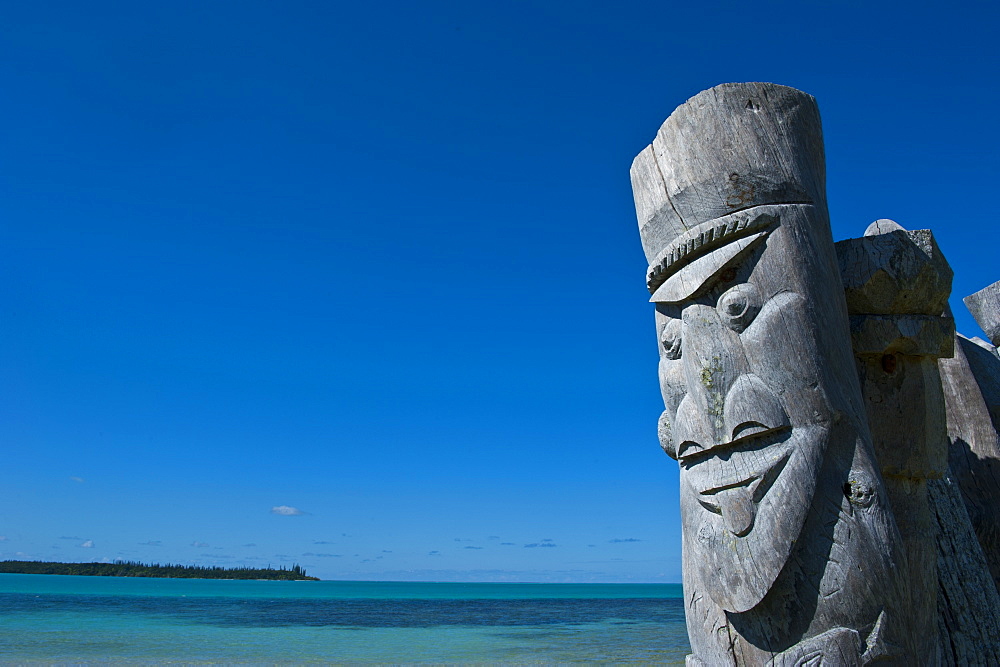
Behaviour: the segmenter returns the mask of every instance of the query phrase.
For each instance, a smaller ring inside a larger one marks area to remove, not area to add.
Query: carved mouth
[[[686,440],[680,443],[677,452],[677,459],[687,470],[710,458],[717,457],[728,458],[733,451],[756,451],[770,446],[785,439],[792,429],[789,425],[780,425],[776,427],[768,427],[759,422],[750,421],[741,423],[733,429],[734,440],[704,445],[694,441]]]
[[[756,508],[776,481],[789,460],[793,449],[791,444],[779,444],[790,435],[790,427],[781,427],[752,433],[722,447],[714,447],[689,454],[681,461],[689,480],[697,491],[696,499],[705,510],[721,516],[727,529],[739,538],[747,535],[753,527],[756,515]],[[738,457],[738,465],[727,465],[734,456]],[[739,471],[737,476],[726,475],[735,469]]]
[[[786,446],[776,458],[772,459],[769,466],[762,472],[738,481],[718,485],[699,491],[698,501],[706,509],[717,514],[721,514],[721,507],[711,500],[722,495],[726,492],[737,490],[745,491],[754,504],[759,503],[763,498],[785,466],[790,456],[792,450]]]

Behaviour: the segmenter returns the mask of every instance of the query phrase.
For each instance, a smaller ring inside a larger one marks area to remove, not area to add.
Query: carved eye
[[[664,327],[661,333],[660,342],[664,350],[664,356],[669,359],[675,360],[681,357],[682,329],[682,322],[678,319],[671,319]]]
[[[725,292],[718,300],[717,311],[722,321],[736,332],[742,332],[753,320],[760,310],[762,303],[761,295],[755,286],[745,283],[736,286]]]

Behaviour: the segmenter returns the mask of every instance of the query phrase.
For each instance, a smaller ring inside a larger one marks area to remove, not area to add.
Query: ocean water
[[[682,664],[688,649],[680,585],[663,584],[470,584],[448,583],[230,581],[0,574],[0,662],[5,664],[98,663],[160,664],[173,663],[554,663],[591,662]]]

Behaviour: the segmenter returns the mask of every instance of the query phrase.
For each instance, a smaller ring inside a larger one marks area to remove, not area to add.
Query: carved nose
[[[733,383],[725,397],[721,431],[713,427],[712,421],[689,396],[684,399],[678,409],[676,419],[677,456],[681,458],[689,455],[732,444],[755,435],[773,432],[790,426],[790,421],[778,398],[759,377],[751,373],[740,375]]]
[[[738,334],[722,323],[715,308],[700,303],[685,307],[682,318],[684,328],[682,341],[685,381],[689,391],[687,399],[694,403],[686,407],[688,414],[692,411],[702,414],[703,422],[694,430],[701,431],[707,430],[711,435],[710,442],[699,442],[702,448],[728,441],[730,434],[726,432],[725,413],[726,396],[738,378],[749,371],[741,340]],[[678,414],[678,427],[683,423]]]
[[[790,425],[789,419],[778,398],[760,378],[750,372],[740,336],[721,321],[715,308],[700,303],[685,308],[683,315],[683,346],[684,376],[689,392],[678,407],[675,420],[676,455],[680,458],[732,443],[737,440]]]

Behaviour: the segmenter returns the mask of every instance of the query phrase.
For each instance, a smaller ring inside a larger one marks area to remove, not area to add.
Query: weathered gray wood
[[[994,346],[1000,346],[1000,280],[971,295],[965,297],[964,303],[980,326],[990,339]]]
[[[989,351],[962,336],[957,336],[954,358],[940,361],[947,412],[947,426],[950,443],[949,460],[954,479],[959,484],[968,514],[996,585],[1000,591],[1000,433],[1000,360]]]
[[[949,476],[928,482],[928,493],[931,506],[934,510],[938,549],[937,567],[939,584],[937,606],[942,664],[990,667],[1000,664],[1000,598],[990,576],[985,557],[970,523],[958,485]]]
[[[928,497],[928,481],[943,478],[949,461],[944,399],[937,359],[953,355],[954,325],[952,318],[941,316],[951,289],[952,272],[928,230],[907,231],[891,220],[878,220],[869,227],[862,238],[837,242],[836,249],[851,320],[852,342],[875,451],[907,554],[910,600],[909,621],[923,664],[938,664],[942,657],[938,636],[938,550],[935,514]]]
[[[665,408],[658,427],[662,448],[678,459],[680,468],[686,615],[692,648],[689,664],[866,664],[882,659],[915,664],[927,657],[916,652],[922,641],[911,632],[907,561],[875,458],[854,364],[847,313],[826,210],[822,137],[815,100],[800,91],[769,83],[722,85],[693,97],[666,120],[653,142],[634,160],[632,180],[661,350],[659,373]]]
[[[893,221],[881,220],[869,227],[864,237],[837,242],[838,258],[849,311],[853,313],[876,314],[916,314],[939,315],[944,311],[951,288],[953,272],[943,257],[930,230],[906,231],[897,224],[887,232],[878,234],[872,233],[879,224],[885,227]]]

